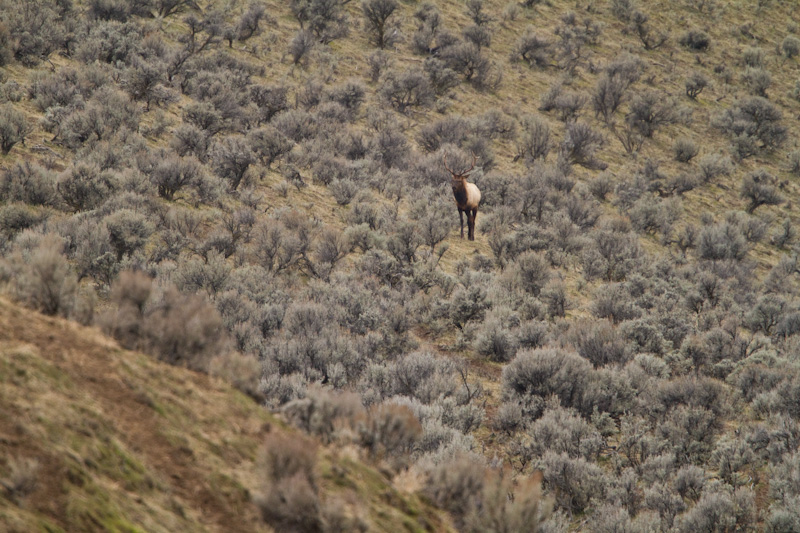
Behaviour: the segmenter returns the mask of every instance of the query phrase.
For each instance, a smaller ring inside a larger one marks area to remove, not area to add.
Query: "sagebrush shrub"
[[[154,291],[150,279],[140,273],[124,273],[112,287],[112,294],[117,306],[116,311],[99,318],[102,328],[123,342],[124,346],[131,349],[140,349],[153,354],[165,362],[179,366],[185,366],[198,371],[208,371],[211,358],[227,351],[228,340],[222,320],[217,310],[200,295],[179,293],[173,286],[161,291]]]
[[[628,22],[632,16],[635,8],[635,3],[631,0],[612,0],[610,7],[611,12],[615,17],[624,22]]]
[[[365,414],[361,398],[358,394],[349,392],[334,392],[318,386],[312,386],[307,389],[306,397],[288,403],[283,407],[283,411],[292,423],[306,431],[317,436],[327,443],[336,439],[338,432],[343,431],[349,435],[364,418]]]
[[[654,91],[649,91],[634,96],[631,102],[629,114],[626,117],[626,122],[630,124],[636,131],[646,138],[651,138],[657,130],[667,125],[674,124],[678,119],[674,103],[660,95]]]
[[[31,132],[32,128],[25,116],[14,108],[11,104],[4,104],[0,109],[0,148],[3,154],[8,154],[11,149],[18,143],[24,143],[25,139]]]
[[[148,239],[155,229],[145,215],[130,209],[121,209],[103,219],[108,230],[111,244],[116,251],[118,260],[130,255],[140,248],[144,246]]]
[[[546,398],[555,394],[563,406],[583,410],[583,400],[592,379],[592,365],[576,353],[560,349],[543,348],[531,350],[519,351],[516,356],[503,370],[503,389],[505,394],[512,398],[524,399],[528,396],[534,395]]]
[[[747,67],[742,77],[743,84],[748,87],[751,93],[757,96],[767,98],[767,91],[772,84],[772,76],[766,69],[753,67]]]
[[[630,272],[634,270],[641,260],[643,253],[635,233],[628,231],[615,231],[600,227],[590,233],[590,241],[583,254],[584,274],[587,279],[599,277],[609,281],[623,281]]]
[[[4,21],[11,38],[10,43],[14,58],[27,67],[31,67],[46,59],[53,52],[58,49],[65,36],[66,27],[59,21],[66,15],[64,6],[52,0],[38,1],[34,9],[27,5],[10,3],[4,4]]]
[[[740,261],[745,257],[749,250],[746,240],[738,226],[726,223],[723,223],[718,225],[708,226],[701,231],[698,246],[698,253],[701,258],[714,261],[726,259],[736,261]]]
[[[228,136],[214,143],[209,150],[209,154],[215,171],[219,177],[227,181],[231,190],[236,190],[245,178],[246,173],[250,167],[255,161],[255,156],[247,140],[242,136]]]
[[[502,71],[489,58],[482,54],[481,48],[474,43],[465,41],[448,46],[442,51],[441,56],[447,65],[456,72],[462,75],[466,81],[472,84],[477,90],[496,90],[502,82]]]
[[[587,322],[576,322],[570,329],[567,335],[569,342],[574,345],[580,355],[588,360],[596,367],[604,366],[610,364],[621,364],[626,362],[630,356],[628,347],[615,328],[607,321]]]
[[[727,176],[733,171],[732,163],[729,157],[716,154],[708,154],[697,160],[699,168],[700,178],[703,183],[710,183],[716,178],[720,176]]]
[[[772,151],[783,145],[787,138],[787,129],[782,123],[782,112],[773,104],[761,96],[752,96],[735,102],[731,107],[716,118],[716,126],[726,133],[732,138],[735,154],[742,159],[752,156],[762,151]]]
[[[399,39],[398,27],[394,24],[393,16],[398,7],[397,0],[362,0],[361,6],[365,21],[365,26],[367,30],[371,35],[373,42],[379,49],[383,49],[396,43]]]
[[[576,411],[565,409],[559,406],[546,408],[541,418],[532,423],[527,430],[530,440],[527,453],[531,453],[533,457],[541,457],[547,452],[565,453],[573,458],[582,457],[590,461],[595,460],[604,446],[602,437],[595,427],[578,415]]]
[[[765,51],[758,47],[747,46],[742,53],[742,61],[746,67],[759,68],[763,67],[766,55]]]
[[[507,362],[513,358],[517,349],[517,341],[514,335],[498,321],[487,320],[476,335],[475,348],[478,353],[496,362]]]
[[[665,44],[669,38],[669,34],[665,32],[661,32],[653,31],[649,23],[649,16],[639,10],[635,10],[630,16],[631,24],[632,28],[640,40],[646,50],[654,50]]]
[[[484,485],[482,494],[483,506],[473,508],[472,513],[468,515],[467,522],[472,532],[486,531],[494,528],[510,531],[520,531],[536,527],[545,520],[550,513],[551,502],[543,496],[541,488],[541,476],[537,475],[515,480],[509,470],[489,470],[487,474],[487,479]]]
[[[672,528],[677,515],[686,510],[686,504],[680,496],[676,494],[669,486],[663,483],[656,483],[644,490],[644,503],[647,508],[657,513],[661,520],[661,524],[667,528]]]
[[[266,11],[265,5],[259,2],[253,2],[248,5],[247,9],[241,16],[235,28],[238,41],[245,41],[261,32],[260,24],[265,18],[269,21]]]
[[[795,242],[797,236],[797,232],[791,220],[787,218],[771,236],[770,240],[772,243],[780,248],[784,248]]]
[[[608,164],[597,158],[596,153],[605,143],[604,137],[584,122],[567,122],[565,136],[560,148],[562,155],[572,164],[576,164],[594,170],[603,170],[607,168]]]
[[[301,436],[286,435],[273,432],[267,435],[262,448],[258,464],[262,477],[262,486],[260,494],[256,498],[256,502],[261,512],[262,517],[270,526],[287,531],[322,531],[322,525],[318,483],[316,470],[317,454],[316,447],[312,441]]]
[[[545,160],[552,147],[550,136],[550,130],[548,124],[543,120],[538,117],[531,115],[522,117],[522,126],[521,131],[517,140],[517,158],[523,158],[525,162],[530,164],[540,159]]]
[[[788,35],[782,40],[780,47],[781,52],[787,59],[791,59],[797,56],[800,52],[800,39],[792,35]]]
[[[776,178],[770,174],[764,169],[760,169],[750,173],[742,179],[741,190],[741,196],[748,200],[747,213],[753,213],[759,206],[766,205],[780,205],[783,201],[783,197],[779,191]]]
[[[699,149],[695,142],[687,138],[683,137],[678,139],[677,139],[673,145],[673,150],[676,160],[683,163],[687,163],[697,156]]]
[[[202,170],[198,161],[192,157],[178,157],[173,154],[162,153],[153,154],[151,161],[146,162],[144,170],[149,176],[150,182],[156,186],[159,196],[169,201],[174,200],[176,194],[186,187],[192,187],[196,188],[202,184]]]
[[[12,283],[12,294],[27,306],[48,315],[70,316],[75,306],[78,295],[77,277],[71,268],[67,260],[62,254],[64,243],[59,237],[49,236],[42,239],[38,247],[27,252],[17,251],[10,259],[10,267],[15,274]]]
[[[552,490],[558,505],[569,512],[580,512],[587,508],[595,498],[599,499],[603,497],[607,484],[607,479],[602,469],[595,464],[589,462],[582,458],[570,458],[567,454],[548,451],[538,462],[543,474],[544,486]]]
[[[361,444],[374,456],[391,455],[407,453],[422,434],[422,427],[410,408],[406,406],[388,403],[384,403],[373,407],[369,410],[366,423],[360,429]]]
[[[484,487],[485,479],[484,474],[474,460],[466,456],[461,456],[434,468],[429,474],[425,491],[438,505],[452,513],[458,522],[463,525],[468,515],[476,504]]]
[[[542,495],[540,476],[533,476],[515,481],[509,471],[487,468],[465,453],[438,465],[429,472],[425,492],[440,506],[452,513],[459,528],[465,531],[475,532],[496,529],[506,531],[520,531],[536,527],[550,514],[550,502]]]
[[[293,0],[289,5],[291,11],[300,23],[301,29],[307,30],[311,35],[322,43],[327,44],[336,39],[344,37],[349,33],[348,16],[344,11],[341,3],[335,0]]]
[[[704,51],[708,49],[710,45],[710,37],[702,30],[693,29],[689,30],[680,37],[679,42],[682,45],[693,50],[700,51]]]
[[[408,70],[399,74],[389,72],[385,74],[383,83],[380,89],[380,94],[396,109],[400,112],[405,112],[408,108],[428,105],[433,101],[434,93],[427,75],[419,70]]]
[[[676,474],[673,482],[675,490],[683,497],[693,501],[697,501],[702,493],[709,476],[703,469],[695,465],[687,465],[679,469]]]
[[[147,351],[152,351],[161,359],[173,365],[184,366],[197,370],[206,371],[210,360],[222,350],[227,343],[227,337],[219,313],[202,296],[181,294],[173,289],[164,293],[162,302],[155,303],[151,312],[146,315],[144,328],[147,333],[145,344]]]
[[[523,35],[517,41],[512,51],[511,56],[512,60],[520,60],[525,62],[530,66],[546,67],[550,62],[552,56],[551,47],[551,43],[545,39],[536,35],[532,27],[528,27]]]
[[[309,59],[309,55],[315,44],[314,36],[308,31],[300,29],[292,39],[289,44],[288,52],[291,56],[294,65],[300,65],[308,63]]]
[[[591,96],[592,103],[596,116],[602,116],[607,125],[611,123],[613,116],[616,111],[625,100],[628,87],[630,85],[624,77],[619,77],[606,72],[599,79]]]
[[[281,85],[262,85],[254,84],[249,87],[250,100],[258,107],[258,124],[268,123],[276,114],[289,108],[287,97],[288,87]]]
[[[682,532],[703,531],[743,530],[753,526],[756,520],[755,494],[749,489],[739,488],[731,494],[723,491],[705,492],[695,506],[678,520],[678,530]]]
[[[685,83],[685,90],[687,95],[692,99],[696,99],[699,94],[708,86],[709,82],[707,77],[700,72],[694,71],[687,79]]]
[[[57,207],[60,203],[56,187],[56,177],[53,172],[39,166],[26,161],[15,165],[9,169],[4,171],[0,179],[0,196],[8,201],[22,202],[32,205],[50,206]]]
[[[391,69],[392,65],[392,62],[389,55],[382,50],[374,51],[370,56],[367,57],[367,64],[369,68],[370,78],[371,83],[377,82],[385,71]]]
[[[7,458],[8,474],[0,480],[0,484],[5,490],[9,499],[18,505],[21,505],[23,500],[37,489],[40,483],[40,476],[41,463],[36,458],[26,458],[17,456]]]

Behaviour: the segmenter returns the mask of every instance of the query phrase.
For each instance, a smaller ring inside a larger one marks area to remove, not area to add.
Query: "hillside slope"
[[[230,379],[304,430],[362,453],[402,460],[458,529],[483,531],[468,521],[483,518],[487,486],[498,504],[512,485],[540,480],[555,509],[545,531],[800,531],[800,22],[795,0],[0,0],[0,290],[42,312],[97,324],[123,346]],[[110,408],[113,417],[79,405],[94,405],[91,383],[75,367],[62,387],[77,393],[74,411],[61,417],[70,421],[74,440],[52,437],[54,446],[73,442],[89,468],[130,472],[133,480],[84,484],[152,495],[153,525],[200,518],[188,509],[208,509],[208,525],[249,504],[261,481],[251,468],[267,418],[244,431],[230,425],[226,393],[197,411],[192,402],[218,385],[153,370],[154,385],[121,363],[118,393],[129,392],[153,418],[141,429]],[[461,238],[445,165],[465,170],[477,156],[470,178],[483,192],[475,241]],[[209,499],[208,507],[180,503],[186,511],[167,519],[186,495],[156,471],[164,464],[234,458],[222,472],[198,468],[196,500]],[[61,506],[84,525],[132,505],[125,497],[102,503],[85,495]],[[119,452],[108,452],[108,433],[119,426],[160,432],[145,440],[179,450],[148,459],[135,440],[110,440]],[[369,520],[389,529],[401,519],[374,500]],[[377,486],[353,485],[341,498],[380,494],[387,481],[373,471]],[[38,380],[8,372],[21,383],[14,401],[36,397]],[[321,485],[346,487],[322,451]],[[24,450],[16,450],[1,475],[30,470]],[[380,7],[388,18],[378,24],[368,16]],[[10,359],[38,358],[31,347]],[[405,518],[417,525],[412,496]],[[44,405],[70,405],[44,394]]]
[[[257,458],[262,441],[271,433],[294,434],[249,398],[221,382],[193,372],[159,363],[148,356],[123,350],[94,330],[63,320],[48,318],[0,300],[0,458],[0,478],[6,486],[13,479],[12,462],[23,476],[27,471],[36,484],[29,493],[4,490],[0,502],[0,530],[10,532],[57,531],[141,531],[156,532],[271,531],[261,520],[253,498],[261,488]],[[350,506],[362,509],[362,518],[371,531],[448,530],[443,518],[417,497],[396,491],[382,474],[355,460],[324,449],[319,460],[324,495],[347,498]],[[38,469],[21,467],[32,460],[38,462]]]

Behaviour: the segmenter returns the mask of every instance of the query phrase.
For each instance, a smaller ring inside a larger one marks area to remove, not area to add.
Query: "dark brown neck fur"
[[[458,207],[460,209],[465,210],[467,206],[467,193],[465,184],[466,180],[464,179],[453,179],[451,184],[452,184],[453,193]]]

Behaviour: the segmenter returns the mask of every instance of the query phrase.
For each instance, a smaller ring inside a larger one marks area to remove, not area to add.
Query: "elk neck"
[[[453,192],[457,205],[461,210],[466,208],[467,201],[466,178],[454,178],[451,183]]]

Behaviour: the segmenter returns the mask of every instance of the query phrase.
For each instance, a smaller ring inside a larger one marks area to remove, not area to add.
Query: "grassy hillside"
[[[223,377],[320,441],[364,455],[450,513],[456,529],[481,531],[500,520],[510,531],[543,517],[548,497],[556,508],[541,530],[710,531],[800,531],[797,477],[800,306],[797,227],[800,28],[795,2],[779,0],[345,1],[38,0],[23,4],[0,0],[0,282],[12,299],[45,313],[96,325],[126,348],[149,353],[162,361]],[[466,169],[477,158],[469,178],[483,191],[475,241],[461,239],[444,157],[453,168]],[[189,424],[174,418],[163,430],[174,442],[203,442]],[[219,505],[219,517],[250,500],[233,487]],[[137,474],[129,492],[156,491],[166,480]],[[298,501],[316,490],[311,478],[288,486]],[[218,467],[253,494],[228,460]],[[156,412],[172,413],[175,400],[153,399]],[[369,518],[383,527],[400,518],[377,512]],[[498,518],[487,511],[487,497],[509,512]],[[537,493],[539,475],[547,497]]]
[[[58,531],[269,531],[253,501],[268,481],[257,459],[263,443],[279,434],[291,439],[296,434],[247,397],[223,383],[200,374],[160,363],[145,355],[124,350],[96,330],[59,319],[47,318],[4,301],[0,302],[0,404],[0,450],[4,461],[0,475],[5,491],[0,503],[0,525],[7,532]],[[448,530],[448,526],[440,514],[413,494],[396,490],[388,478],[344,452],[322,448],[317,456],[322,496],[342,507],[341,514],[356,513],[371,531]]]

